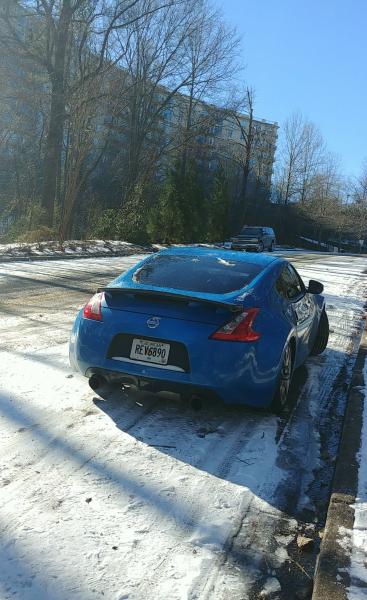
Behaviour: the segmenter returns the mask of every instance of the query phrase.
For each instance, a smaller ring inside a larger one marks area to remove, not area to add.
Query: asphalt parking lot
[[[71,372],[68,362],[67,343],[74,316],[93,292],[142,257],[101,258],[0,264],[0,335],[1,343],[0,418],[1,422],[0,515],[1,598],[44,599],[89,598],[128,599],[237,599],[310,597],[314,568],[325,519],[348,388],[362,332],[367,274],[367,261],[364,257],[284,252],[306,281],[311,278],[324,282],[331,332],[328,349],[322,356],[310,358],[295,376],[289,411],[282,418],[250,410],[207,404],[197,413],[178,398],[109,389],[102,399],[90,390],[86,379]],[[297,539],[302,534],[314,540],[307,552],[299,549]]]

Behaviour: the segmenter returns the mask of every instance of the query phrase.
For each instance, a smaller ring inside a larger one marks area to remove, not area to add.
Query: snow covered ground
[[[323,356],[310,359],[298,375],[289,420],[253,411],[207,404],[198,414],[175,396],[156,396],[114,389],[100,398],[89,389],[86,380],[70,371],[67,353],[68,334],[77,310],[97,287],[103,285],[142,256],[0,265],[0,428],[0,599],[20,598],[27,600],[106,599],[152,600],[289,598],[289,585],[304,585],[312,575],[314,556],[297,555],[296,536],[303,531],[316,538],[325,514],[328,489],[345,401],[345,392],[355,358],[362,323],[367,261],[358,257],[288,254],[304,278],[324,281],[332,332],[328,349]]]

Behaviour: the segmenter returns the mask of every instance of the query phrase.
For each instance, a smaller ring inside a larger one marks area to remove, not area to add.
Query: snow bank
[[[159,246],[145,247],[127,242],[118,240],[70,240],[65,242],[61,245],[58,241],[53,241],[30,243],[0,244],[0,261],[12,260],[22,258],[46,258],[61,257],[65,258],[72,257],[102,256],[115,255],[123,256],[140,253],[145,253],[150,250],[158,250]]]
[[[351,547],[352,545],[350,572],[351,584],[348,593],[348,600],[359,600],[362,598],[367,598],[367,501],[367,410],[367,362],[364,368],[364,376],[365,386],[364,393],[365,397],[361,443],[359,455],[358,492],[354,508],[355,512],[354,526],[351,535]]]

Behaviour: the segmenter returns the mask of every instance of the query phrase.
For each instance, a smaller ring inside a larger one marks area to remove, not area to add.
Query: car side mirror
[[[307,290],[308,293],[313,294],[320,294],[323,292],[324,288],[323,284],[315,280],[310,280],[309,283]]]

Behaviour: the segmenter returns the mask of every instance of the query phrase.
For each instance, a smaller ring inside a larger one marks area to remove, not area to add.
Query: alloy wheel
[[[279,383],[279,399],[281,406],[284,406],[286,403],[290,386],[292,371],[292,354],[290,346],[287,346],[285,349],[284,354]]]

